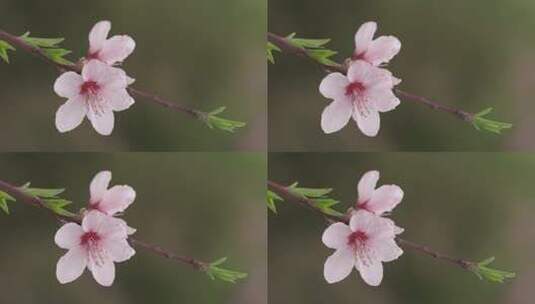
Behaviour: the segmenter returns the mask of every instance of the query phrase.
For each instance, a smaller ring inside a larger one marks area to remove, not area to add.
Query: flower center
[[[83,245],[87,245],[92,246],[97,242],[100,240],[100,236],[95,232],[93,230],[82,235],[81,240],[81,244]]]
[[[97,94],[100,89],[100,86],[94,81],[87,81],[83,83],[80,90],[81,94],[92,95],[93,95]]]
[[[360,247],[369,239],[368,235],[364,232],[359,230],[359,231],[354,232],[349,235],[348,238],[347,244],[356,248]]]
[[[99,52],[97,51],[98,52],[90,53],[88,54],[86,58],[88,60],[95,59],[99,59]]]
[[[365,60],[365,58],[366,52],[362,52],[358,54],[357,53],[353,53],[353,56],[352,54],[351,58],[353,61],[360,60]]]
[[[370,110],[368,104],[368,100],[366,94],[365,95],[366,87],[360,82],[354,82],[349,84],[346,88],[345,95],[352,98],[356,110],[364,117],[368,116]]]

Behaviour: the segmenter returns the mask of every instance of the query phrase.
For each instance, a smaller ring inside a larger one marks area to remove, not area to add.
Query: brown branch
[[[0,40],[4,40],[15,47],[23,50],[35,56],[56,67],[61,72],[72,71],[77,73],[81,73],[82,66],[78,65],[68,65],[60,64],[54,61],[41,49],[33,46],[27,43],[21,38],[6,32],[0,29]],[[151,93],[136,89],[132,87],[128,87],[127,90],[133,96],[156,104],[172,110],[186,114],[194,118],[203,121],[205,112],[180,105],[157,96]]]
[[[10,195],[18,201],[25,203],[32,206],[46,209],[62,223],[72,222],[81,224],[82,219],[78,216],[66,216],[58,215],[48,208],[47,208],[45,203],[40,198],[29,195],[23,191],[18,187],[12,185],[4,181],[0,180],[0,190]],[[168,259],[180,262],[192,266],[194,269],[205,272],[209,267],[209,263],[203,262],[192,257],[186,256],[178,255],[159,246],[151,244],[133,237],[129,236],[128,241],[136,247],[144,249],[152,253]]]
[[[322,68],[325,72],[339,72],[343,74],[347,74],[347,65],[338,64],[334,65],[323,64],[317,61],[306,49],[293,45],[287,38],[268,32],[267,36],[269,41],[281,49],[282,52],[306,58],[311,60]],[[403,91],[395,88],[394,91],[398,96],[411,101],[423,104],[434,110],[442,111],[450,114],[466,122],[474,122],[475,113],[471,113],[442,104],[424,97]]]
[[[348,224],[349,222],[349,216],[340,216],[325,214],[321,209],[317,207],[313,200],[293,194],[288,187],[282,185],[272,181],[268,180],[268,188],[275,192],[288,201],[293,202],[312,210],[329,221],[330,223],[335,222],[342,222]],[[411,249],[427,255],[437,259],[451,263],[460,267],[466,270],[470,270],[477,265],[477,263],[463,259],[452,257],[438,252],[427,246],[418,244],[396,236],[396,240],[402,247]]]

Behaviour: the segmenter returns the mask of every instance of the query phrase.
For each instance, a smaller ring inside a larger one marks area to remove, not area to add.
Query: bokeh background
[[[383,151],[387,150],[418,151],[425,150],[482,151],[525,150],[535,148],[533,137],[535,122],[531,117],[535,109],[533,88],[535,84],[535,37],[532,30],[535,26],[535,2],[527,0],[453,0],[449,1],[435,0],[334,0],[330,1],[282,0],[270,0],[268,12],[269,30],[282,36],[296,31],[298,36],[308,38],[332,38],[329,48],[340,51],[335,60],[342,61],[352,53],[354,47],[353,36],[362,23],[372,20],[379,22],[379,35],[396,35],[402,42],[401,52],[389,65],[394,74],[404,79],[399,88],[472,112],[478,112],[488,107],[495,107],[495,112],[489,117],[514,124],[514,128],[500,136],[476,131],[473,127],[447,114],[434,111],[411,101],[403,102],[395,111],[381,115],[381,130],[376,138],[366,138],[352,122],[340,132],[325,136],[320,129],[320,114],[329,101],[319,94],[318,86],[325,73],[307,60],[280,54],[276,55],[277,64],[269,66],[269,142],[271,151]]]
[[[60,285],[55,278],[56,262],[65,252],[54,244],[54,235],[59,226],[47,212],[21,203],[10,203],[10,216],[0,214],[0,229],[2,236],[0,255],[0,303],[189,303],[209,304],[218,303],[266,303],[267,255],[265,196],[266,156],[255,153],[184,153],[91,154],[72,153],[68,154],[0,154],[1,179],[19,185],[31,180],[33,187],[67,187],[63,197],[74,201],[71,211],[83,207],[88,199],[89,184],[95,173],[108,168],[113,174],[112,184],[129,184],[137,191],[136,202],[127,209],[125,217],[130,225],[137,228],[137,238],[160,245],[177,253],[209,261],[228,256],[228,268],[250,273],[248,278],[234,284],[211,280],[203,273],[194,270],[187,265],[174,262],[140,249],[131,260],[118,264],[115,284],[109,288],[100,287],[86,270],[81,278],[68,285]]]
[[[385,264],[384,280],[379,288],[367,286],[354,272],[342,282],[332,285],[327,284],[323,278],[323,264],[332,251],[322,244],[321,236],[326,226],[325,221],[314,213],[288,202],[278,204],[278,215],[270,214],[268,222],[269,236],[269,295],[271,304],[288,303],[361,303],[392,304],[427,303],[441,304],[458,303],[483,303],[502,304],[531,303],[534,296],[535,265],[532,260],[535,255],[535,231],[532,218],[535,211],[535,190],[533,186],[535,156],[527,154],[474,153],[394,153],[384,154],[354,153],[324,154],[272,153],[269,158],[270,165],[269,178],[285,185],[298,180],[303,187],[331,187],[335,189],[331,196],[342,202],[337,209],[343,211],[354,203],[357,197],[357,184],[362,174],[374,168],[382,173],[378,184],[397,184],[405,191],[404,199],[391,216],[405,231],[401,237],[429,246],[442,253],[478,261],[495,255],[495,268],[517,272],[517,278],[504,284],[497,284],[479,280],[476,276],[455,266],[408,249],[397,261]]]
[[[88,32],[97,20],[112,20],[112,34],[130,34],[137,42],[136,50],[125,62],[124,69],[138,81],[133,85],[184,105],[209,112],[221,106],[228,106],[222,117],[248,122],[248,126],[233,134],[211,129],[187,116],[141,100],[129,110],[116,114],[116,127],[111,137],[102,137],[95,132],[87,120],[82,126],[62,136],[54,127],[54,116],[63,99],[54,94],[52,87],[58,74],[54,68],[24,52],[10,53],[11,64],[0,63],[0,105],[2,109],[2,129],[0,137],[2,151],[192,151],[260,150],[266,147],[266,84],[265,39],[267,4],[265,0],[155,0],[113,0],[74,1],[3,0],[0,15],[3,30],[19,35],[27,31],[38,37],[65,37],[64,47],[73,51],[69,58],[74,61],[85,55],[88,47]]]

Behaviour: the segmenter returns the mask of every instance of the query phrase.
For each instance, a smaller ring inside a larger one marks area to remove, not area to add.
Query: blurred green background
[[[55,130],[54,117],[57,108],[65,101],[53,92],[52,86],[58,75],[54,68],[24,52],[11,53],[11,65],[1,64],[0,72],[2,119],[3,130],[0,134],[3,151],[193,151],[260,150],[266,147],[266,81],[267,76],[265,58],[266,0],[156,0],[113,0],[71,1],[3,0],[0,15],[3,30],[19,35],[27,31],[38,37],[65,37],[64,47],[73,51],[69,58],[74,61],[85,55],[88,47],[88,32],[97,21],[107,19],[113,22],[111,34],[129,34],[137,41],[136,51],[125,61],[124,69],[137,80],[135,87],[146,90],[184,105],[209,112],[221,106],[228,106],[222,117],[248,122],[248,126],[233,134],[211,129],[187,116],[141,100],[132,109],[116,114],[116,127],[111,137],[103,137],[97,134],[86,120],[82,126],[63,136]]]
[[[447,114],[434,111],[410,101],[404,102],[395,111],[381,115],[381,129],[377,138],[366,138],[352,121],[342,132],[325,136],[320,129],[320,114],[329,101],[319,94],[318,86],[325,73],[306,60],[281,54],[276,55],[277,64],[269,66],[269,142],[271,151],[383,151],[387,150],[420,151],[482,151],[525,150],[535,148],[533,137],[535,122],[532,118],[535,107],[533,89],[535,82],[535,34],[535,2],[528,0],[453,0],[449,1],[437,0],[333,0],[329,1],[283,0],[270,0],[268,14],[269,31],[283,35],[296,31],[298,36],[308,38],[331,38],[330,48],[340,51],[335,60],[342,61],[352,53],[354,47],[353,36],[362,23],[372,20],[379,22],[379,35],[396,35],[402,42],[401,53],[390,63],[390,70],[403,80],[399,88],[472,112],[478,112],[488,107],[494,107],[495,111],[490,117],[514,124],[514,128],[500,136],[478,132],[471,126]]]
[[[58,283],[55,276],[56,262],[65,252],[54,244],[54,235],[59,226],[48,213],[21,203],[10,203],[11,215],[0,214],[0,231],[3,231],[0,255],[0,303],[210,303],[266,303],[267,254],[265,196],[266,156],[256,153],[188,153],[170,154],[166,153],[104,154],[71,153],[67,154],[0,154],[1,179],[19,185],[29,181],[36,187],[67,187],[64,197],[75,201],[72,210],[84,207],[89,195],[89,184],[94,175],[101,170],[110,169],[113,174],[112,184],[129,184],[137,191],[137,198],[124,215],[130,225],[138,229],[136,237],[162,246],[179,254],[190,255],[209,262],[228,255],[228,268],[249,272],[249,278],[233,284],[211,280],[204,274],[185,265],[168,260],[141,249],[130,261],[117,264],[116,281],[111,288],[100,287],[87,271],[76,282],[63,286]]]
[[[391,216],[405,231],[401,237],[429,246],[442,253],[479,261],[491,256],[496,256],[495,268],[517,272],[517,278],[504,284],[497,284],[479,280],[476,276],[457,267],[408,249],[397,261],[386,263],[383,282],[379,288],[367,286],[354,272],[342,282],[332,285],[327,284],[323,278],[323,264],[332,251],[322,244],[321,239],[326,223],[314,213],[288,202],[278,204],[278,215],[270,214],[268,222],[269,264],[269,289],[270,303],[307,303],[311,304],[336,303],[390,303],[394,304],[431,303],[435,304],[466,303],[531,303],[534,296],[535,265],[533,261],[535,250],[533,222],[535,189],[533,185],[535,174],[532,169],[535,165],[535,156],[526,154],[474,153],[392,153],[386,154],[352,153],[326,154],[272,153],[269,158],[270,165],[269,174],[270,179],[286,185],[298,180],[303,187],[334,187],[332,197],[342,201],[337,210],[345,211],[357,200],[357,184],[362,174],[373,169],[380,170],[381,178],[378,184],[397,184],[405,191],[404,199]]]

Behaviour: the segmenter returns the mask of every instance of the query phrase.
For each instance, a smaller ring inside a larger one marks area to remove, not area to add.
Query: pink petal
[[[83,82],[82,77],[78,74],[74,72],[65,72],[57,78],[54,84],[54,90],[59,97],[69,98],[77,97],[80,93],[81,86]]]
[[[384,185],[376,189],[367,205],[367,210],[371,211],[377,215],[382,215],[383,213],[392,211],[401,201],[404,194],[402,190],[399,186],[395,185]]]
[[[99,54],[99,59],[110,65],[120,62],[124,61],[134,50],[136,45],[134,40],[130,36],[124,35],[119,36],[114,36],[105,42],[102,49]]]
[[[110,258],[104,258],[98,263],[93,262],[95,261],[90,261],[91,266],[90,269],[92,273],[95,280],[101,285],[107,287],[111,286],[113,284],[115,277],[115,266],[113,262]]]
[[[400,104],[400,100],[397,97],[392,91],[391,89],[381,89],[377,90],[372,90],[367,93],[370,99],[374,104],[375,109],[380,112],[387,112],[393,110]]]
[[[344,98],[345,94],[346,88],[349,84],[349,81],[346,76],[340,73],[331,73],[324,78],[320,84],[319,89],[320,93],[325,97],[331,99],[337,99]]]
[[[89,41],[90,47],[89,51],[91,54],[100,51],[103,46],[106,39],[111,28],[111,23],[108,21],[100,21],[94,25],[89,34]]]
[[[366,52],[370,44],[377,29],[377,25],[376,22],[366,22],[359,28],[355,35],[355,55],[359,55]]]
[[[384,220],[388,221],[392,227],[393,231],[395,235],[398,235],[404,232],[404,229],[396,225],[394,221],[392,219],[388,218],[384,218]]]
[[[369,72],[375,72],[377,69],[367,62],[362,60],[352,61],[348,69],[347,76],[348,80],[352,83],[357,82],[364,84],[366,86],[369,81]]]
[[[364,210],[358,210],[355,212],[353,212],[352,216],[351,216],[349,225],[352,231],[363,231],[367,232],[370,228],[370,227],[374,227],[377,224],[376,219],[378,217],[369,212]]]
[[[104,77],[101,78],[100,81],[102,84],[104,91],[110,91],[123,90],[127,88],[129,79],[124,70],[114,67],[107,67],[107,71]]]
[[[78,96],[67,100],[67,102],[60,106],[56,113],[55,120],[55,125],[58,131],[62,133],[70,131],[74,129],[81,124],[83,120],[87,113],[87,107],[85,103],[82,98]]]
[[[383,267],[381,262],[377,260],[373,259],[367,260],[365,264],[359,259],[357,259],[357,268],[359,271],[362,278],[368,285],[373,286],[379,286],[382,280],[383,276]]]
[[[106,250],[110,255],[114,262],[123,262],[128,260],[135,254],[135,250],[131,247],[126,239],[121,240],[107,241],[106,240],[105,245]]]
[[[328,134],[336,132],[343,128],[347,124],[350,119],[352,115],[353,109],[353,104],[346,98],[334,100],[326,107],[322,113],[321,120],[321,127],[324,133]]]
[[[324,265],[324,277],[327,282],[331,284],[338,282],[342,280],[348,276],[351,272],[355,264],[355,258],[352,251],[347,249],[338,249],[335,253],[328,257]]]
[[[374,109],[369,108],[369,112],[363,115],[358,111],[353,111],[353,118],[356,122],[359,128],[363,134],[369,137],[374,137],[378,134],[380,127],[380,120],[379,113]]]
[[[373,65],[377,66],[384,63],[388,63],[394,56],[398,54],[401,48],[401,42],[396,37],[392,36],[382,36],[370,43],[368,50],[365,55],[365,59]]]
[[[127,109],[133,105],[135,101],[134,100],[128,93],[125,89],[122,89],[118,90],[108,91],[104,93],[104,97],[106,100],[110,105],[112,110],[115,111],[122,111]]]
[[[352,232],[348,225],[341,223],[336,223],[329,226],[324,232],[322,236],[322,242],[328,247],[334,249],[342,248],[347,245],[348,237]]]
[[[131,77],[127,76],[126,75],[127,81],[127,85],[130,85],[132,84],[137,80]]]
[[[378,259],[383,262],[390,262],[395,260],[399,258],[403,254],[403,250],[397,245],[394,239],[389,239],[387,240],[383,240],[375,242],[371,244]]]
[[[81,241],[81,238],[84,233],[81,226],[75,223],[67,223],[58,230],[55,235],[55,243],[61,248],[66,249],[70,249],[79,245]]]
[[[105,215],[99,211],[95,210],[92,210],[85,215],[82,221],[82,227],[85,232],[89,232],[91,231],[96,232],[99,230],[103,220],[105,220]]]
[[[124,185],[122,186],[117,185],[108,190],[103,197],[100,203],[99,208],[104,212],[109,215],[113,215],[119,212],[123,212],[128,206],[134,202],[136,194],[132,187]]]
[[[78,246],[71,249],[63,256],[59,260],[57,264],[56,271],[56,275],[58,280],[61,284],[65,284],[71,282],[75,280],[81,276],[87,264],[87,253],[83,247]]]
[[[85,81],[94,81],[101,85],[106,83],[106,81],[100,81],[102,80],[106,80],[109,75],[111,68],[107,65],[103,63],[98,60],[91,60],[85,64],[82,70],[82,76]]]
[[[110,241],[114,241],[123,240],[127,239],[127,226],[125,221],[121,219],[106,215],[105,216],[103,212],[104,217],[97,231],[100,236],[104,239]]]
[[[107,136],[111,134],[113,130],[114,126],[114,115],[112,109],[96,114],[91,110],[88,111],[88,118],[91,122],[95,130],[101,135]]]
[[[378,171],[369,171],[364,174],[361,178],[358,184],[358,203],[360,204],[365,203],[370,200],[375,190],[376,185],[379,179],[380,175]]]
[[[102,199],[107,190],[112,177],[111,171],[101,171],[94,177],[90,184],[90,197],[91,197],[90,201],[92,204],[99,203]]]

